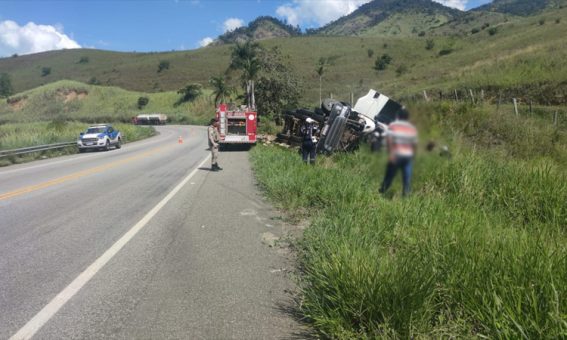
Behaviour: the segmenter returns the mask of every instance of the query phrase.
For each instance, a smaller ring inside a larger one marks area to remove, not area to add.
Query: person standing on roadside
[[[211,171],[218,171],[223,169],[219,167],[218,162],[219,144],[220,138],[218,130],[219,124],[216,119],[211,119],[210,123],[208,127],[208,139],[209,147],[211,151]]]
[[[302,158],[304,163],[309,163],[314,166],[316,157],[316,150],[317,140],[315,136],[318,130],[316,123],[316,121],[311,118],[307,118],[302,126],[300,130],[303,137],[301,150],[302,152]]]
[[[409,195],[411,188],[411,181],[413,169],[413,160],[415,157],[417,149],[417,129],[408,121],[409,117],[409,112],[404,108],[398,112],[396,120],[389,124],[386,138],[388,154],[388,162],[384,179],[380,189],[380,193],[385,193],[391,185],[398,169],[402,171],[403,187],[403,196]]]

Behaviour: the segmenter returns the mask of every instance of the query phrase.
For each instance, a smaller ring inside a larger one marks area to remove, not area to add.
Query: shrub
[[[137,103],[138,109],[141,109],[146,106],[149,102],[149,98],[143,96],[138,98]]]
[[[541,18],[543,19],[540,19],[538,23],[540,24],[538,25],[544,25],[545,23],[545,19]]]
[[[481,31],[480,30],[479,28],[473,28],[471,31],[472,34],[475,34]]]
[[[425,31],[421,31],[418,35],[420,37],[422,37],[426,35],[426,32]]]
[[[100,81],[95,77],[94,76],[92,77],[88,80],[88,84],[95,85],[100,85]]]
[[[42,67],[41,72],[41,76],[44,77],[50,74],[51,74],[51,67]]]
[[[372,49],[368,49],[367,54],[368,52],[368,57],[371,58],[372,58],[374,54],[374,50]]]
[[[159,73],[170,68],[170,62],[167,60],[163,60],[159,62],[158,68],[157,72]]]
[[[427,39],[426,42],[426,47],[425,45],[426,50],[432,50],[434,48],[435,44],[433,39]]]
[[[183,103],[193,101],[197,98],[202,95],[202,85],[197,83],[193,83],[188,85],[181,89],[177,91],[177,93],[182,95],[182,97],[177,101],[176,105],[179,105]]]
[[[0,97],[6,97],[10,96],[13,92],[10,75],[6,73],[1,73],[0,76]]]
[[[398,76],[400,76],[408,72],[408,67],[404,64],[400,64],[396,70],[397,77]]]
[[[490,36],[491,36],[495,35],[498,31],[497,27],[493,27],[489,29],[488,32]]]
[[[453,49],[451,48],[446,48],[439,51],[439,56],[443,56],[451,54],[453,51]]]
[[[85,64],[89,63],[89,57],[87,56],[82,56],[78,62],[80,64]]]
[[[559,24],[561,22],[561,18],[557,18],[555,21],[556,24]]]

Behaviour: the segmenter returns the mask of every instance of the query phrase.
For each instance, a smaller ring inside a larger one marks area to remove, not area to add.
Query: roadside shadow
[[[297,297],[291,297],[290,301],[276,303],[275,309],[281,313],[290,317],[300,325],[299,330],[294,331],[292,335],[288,338],[283,338],[292,340],[301,339],[318,339],[319,337],[313,328],[311,324],[307,318],[302,314],[299,308],[299,302]]]
[[[213,172],[212,168],[210,167],[199,167],[198,170],[209,171]]]
[[[224,152],[235,152],[250,151],[253,146],[249,144],[224,144],[223,146],[222,144],[219,151]]]

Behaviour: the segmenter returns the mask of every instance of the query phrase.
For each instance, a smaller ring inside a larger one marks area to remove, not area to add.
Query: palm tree
[[[234,94],[234,89],[227,84],[224,75],[220,75],[218,76],[214,76],[209,79],[209,83],[213,89],[214,102],[215,108],[219,101],[226,104],[225,98],[230,97],[233,92]]]
[[[316,66],[316,73],[317,73],[319,77],[320,89],[320,106],[322,103],[322,78],[327,69],[329,65],[329,61],[325,57],[321,57],[318,62]]]
[[[250,107],[255,108],[254,83],[260,70],[260,62],[258,52],[261,48],[259,44],[255,42],[247,41],[244,44],[238,43],[232,48],[231,57],[231,63],[228,70],[242,70],[242,76],[246,91],[248,104]]]

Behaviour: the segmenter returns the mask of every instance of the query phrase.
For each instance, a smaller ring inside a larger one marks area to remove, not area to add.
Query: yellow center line
[[[127,158],[119,161],[78,172],[41,183],[28,186],[8,192],[0,194],[0,201],[4,200],[53,186],[70,181],[71,180],[77,179],[102,172],[134,161],[152,155],[161,151],[166,147],[158,147],[138,155]]]

